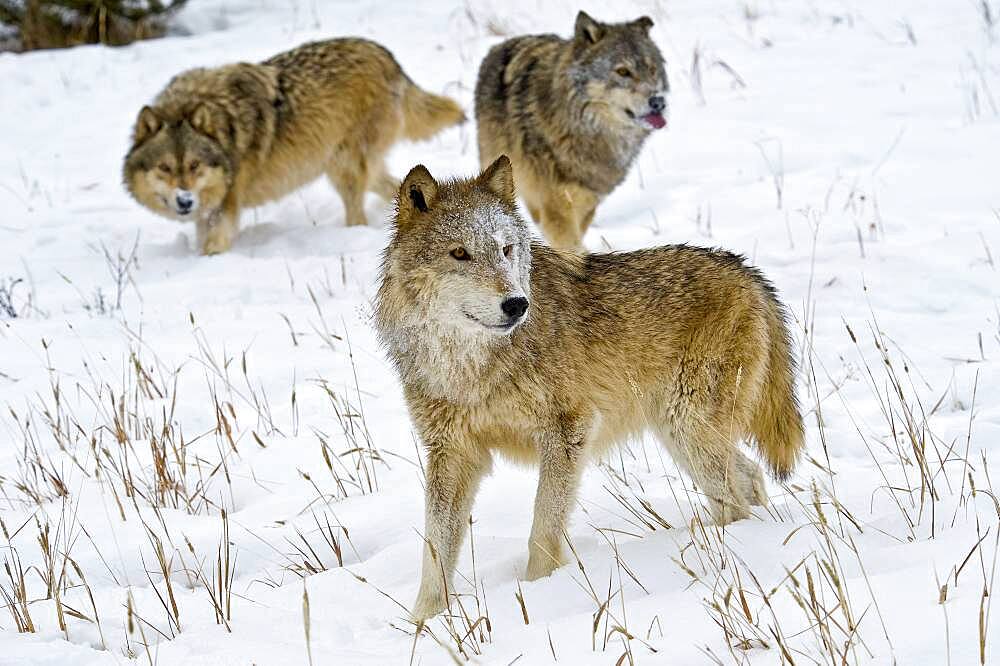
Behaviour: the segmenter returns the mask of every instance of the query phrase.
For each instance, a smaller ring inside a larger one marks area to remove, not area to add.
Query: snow
[[[522,582],[535,481],[533,472],[500,463],[480,492],[473,514],[474,562],[466,542],[456,584],[471,620],[489,613],[462,646],[474,664],[615,663],[627,649],[637,663],[780,663],[783,644],[796,663],[980,664],[980,636],[985,638],[985,663],[996,663],[997,624],[989,615],[1000,530],[993,488],[1000,434],[1000,26],[987,26],[980,2],[735,2],[679,0],[585,6],[598,19],[651,15],[672,79],[670,127],[652,137],[628,180],[603,203],[586,243],[594,250],[690,241],[742,251],[771,278],[794,313],[810,454],[788,486],[770,485],[772,507],[723,531],[701,526],[698,494],[654,443],[637,442],[586,474],[569,536],[580,559],[539,582]],[[500,9],[488,3],[363,3],[191,0],[174,36],[116,49],[93,47],[0,56],[0,245],[0,280],[23,278],[13,295],[21,317],[0,319],[0,556],[24,569],[34,633],[18,633],[10,609],[0,610],[0,664],[302,664],[318,664],[451,663],[457,648],[442,618],[415,642],[404,611],[416,594],[423,513],[419,452],[396,379],[368,323],[390,208],[372,197],[369,228],[345,228],[340,200],[324,181],[243,216],[243,231],[230,254],[205,259],[193,253],[193,228],[157,218],[129,199],[119,180],[134,114],[176,73],[186,68],[262,58],[312,39],[351,33],[386,44],[421,87],[456,96],[469,110],[478,62],[503,34],[570,31],[577,5],[561,1]],[[478,168],[472,122],[426,142],[394,148],[389,165],[399,177],[419,161],[437,175],[472,174]],[[209,595],[223,534],[225,508],[232,579],[231,618],[219,624]],[[158,441],[192,505],[149,495]],[[64,610],[65,632],[47,588],[41,534],[47,524]],[[907,434],[907,413],[937,499],[922,494],[918,457]],[[303,579],[287,567],[303,561],[299,547],[328,567]],[[104,251],[126,270],[120,308]],[[342,567],[322,535],[329,523],[341,549]],[[157,539],[170,566],[169,587],[156,561]],[[168,586],[176,598],[180,628],[168,620]],[[642,499],[672,528],[667,530],[639,507]],[[0,587],[13,596],[15,587],[4,570]]]

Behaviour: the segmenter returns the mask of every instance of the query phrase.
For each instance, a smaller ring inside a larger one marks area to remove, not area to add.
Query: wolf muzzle
[[[519,320],[527,310],[529,306],[529,302],[527,298],[520,296],[505,299],[501,304],[501,310],[507,317],[513,321]]]
[[[191,192],[187,190],[178,190],[175,195],[175,200],[177,211],[180,215],[186,215],[190,213],[194,207],[196,199],[195,195]]]

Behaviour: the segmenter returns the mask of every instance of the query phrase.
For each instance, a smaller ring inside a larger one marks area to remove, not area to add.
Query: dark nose
[[[518,296],[506,299],[501,303],[501,309],[505,315],[512,319],[519,319],[527,310],[529,306],[529,302],[527,298]]]
[[[187,212],[192,208],[194,201],[192,194],[188,192],[181,192],[176,195],[176,201],[178,208],[181,212]]]
[[[665,108],[666,104],[665,100],[663,96],[651,96],[648,101],[649,106],[653,112],[658,113],[662,112]]]

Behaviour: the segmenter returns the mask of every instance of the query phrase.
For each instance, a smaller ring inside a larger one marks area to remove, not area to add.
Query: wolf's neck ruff
[[[412,297],[402,293],[397,293],[396,297],[410,303],[391,321],[387,318],[381,323],[380,330],[390,356],[400,374],[414,379],[428,395],[456,403],[473,405],[485,399],[501,380],[504,373],[496,373],[498,357],[511,348],[511,337],[492,335],[486,332],[478,333],[462,330],[433,321],[423,309],[413,305]],[[383,286],[386,292],[406,292],[405,288],[393,280]]]

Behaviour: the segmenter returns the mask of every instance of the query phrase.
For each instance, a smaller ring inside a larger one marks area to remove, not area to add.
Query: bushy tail
[[[804,427],[794,388],[795,363],[792,354],[791,341],[782,307],[771,292],[768,299],[768,325],[769,333],[768,370],[761,395],[751,422],[751,430],[760,453],[777,479],[786,480],[793,470],[804,447]]]
[[[426,92],[409,80],[405,84],[402,100],[402,107],[404,119],[403,135],[408,139],[416,141],[429,138],[444,128],[459,124],[466,120],[465,114],[457,102],[447,97]]]

